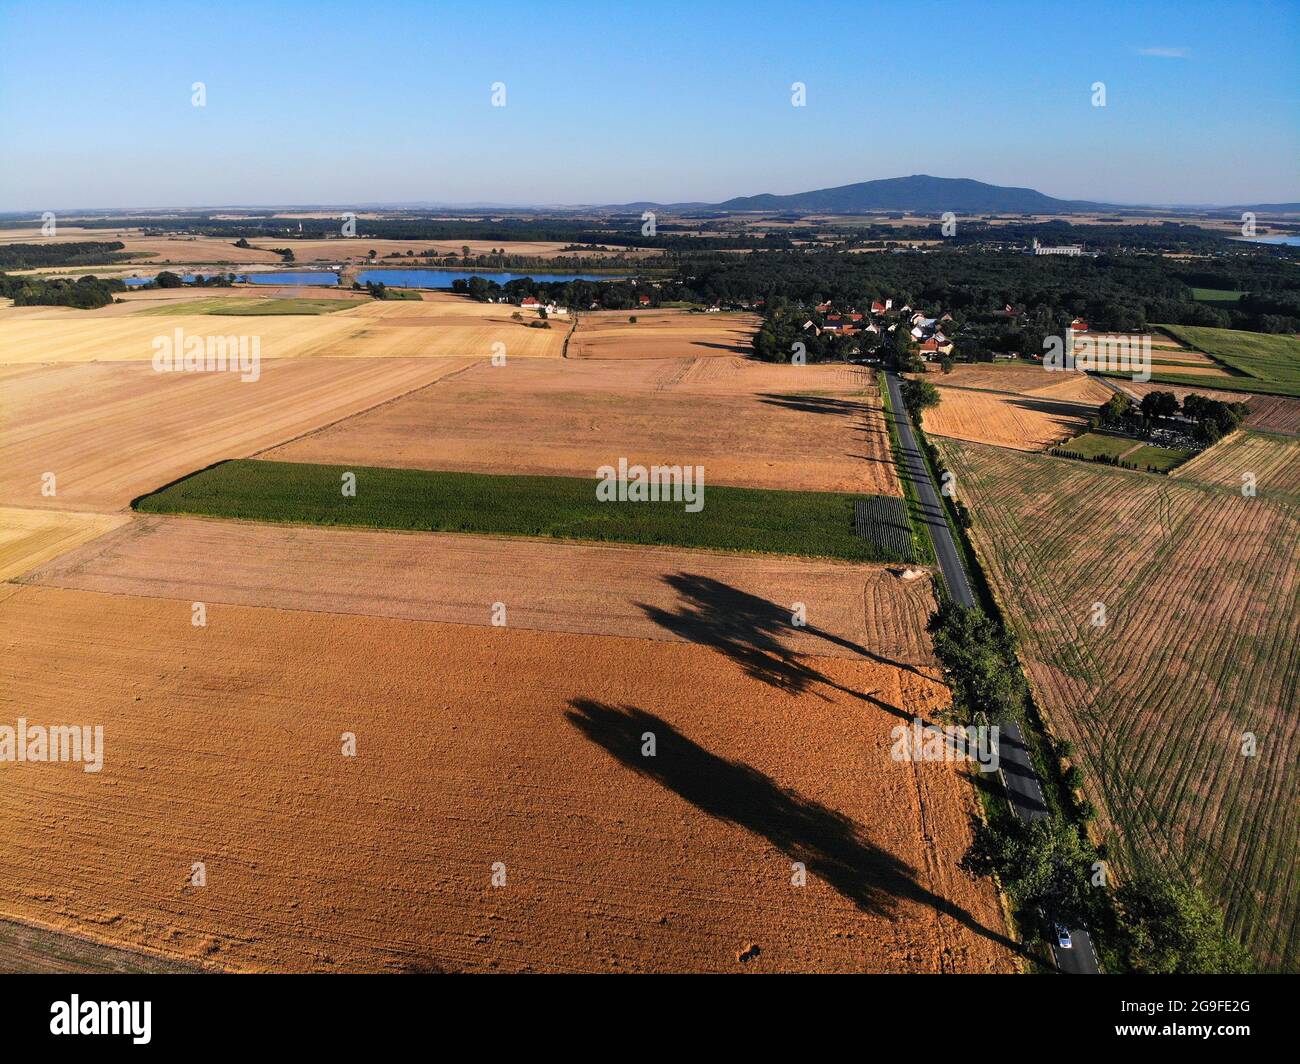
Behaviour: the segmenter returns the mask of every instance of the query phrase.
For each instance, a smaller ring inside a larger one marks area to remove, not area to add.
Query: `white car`
[[[1069,929],[1062,925],[1058,924],[1054,926],[1059,948],[1068,949],[1072,949],[1072,938]]]

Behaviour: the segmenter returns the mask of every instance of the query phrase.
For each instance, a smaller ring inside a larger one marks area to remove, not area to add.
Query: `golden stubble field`
[[[476,303],[464,297],[431,293],[423,300],[366,301],[336,312],[312,316],[298,315],[260,316],[185,314],[179,305],[164,315],[143,312],[165,304],[142,303],[135,313],[123,313],[118,304],[88,312],[43,307],[38,315],[21,313],[28,308],[9,308],[0,315],[0,359],[9,364],[100,361],[148,361],[154,357],[154,339],[181,329],[186,336],[258,336],[262,358],[334,357],[365,358],[475,357],[488,359],[503,349],[508,357],[560,357],[568,325],[561,321],[545,330],[511,318],[512,307]],[[315,290],[305,286],[290,295],[313,299]],[[196,299],[208,298],[202,290],[190,290]],[[262,298],[271,293],[260,289],[255,294]]]
[[[930,373],[926,377],[939,387],[940,404],[923,412],[923,429],[929,434],[1023,450],[1039,450],[1076,435],[1087,427],[1087,421],[1113,393],[1103,383],[1080,372],[1052,372],[1033,366],[959,365],[949,374]]]
[[[264,361],[258,381],[244,381],[235,373],[156,373],[148,361],[67,363],[53,366],[32,365],[4,376],[0,402],[0,505],[105,512],[124,509],[133,498],[214,462],[251,453],[391,399],[471,364],[473,359],[302,359]],[[54,474],[54,495],[43,494],[47,473]]]
[[[372,250],[382,259],[401,257],[403,266],[414,267],[424,264],[421,254],[432,250],[437,256],[460,255],[467,246],[472,256],[490,255],[501,249],[506,255],[533,258],[571,257],[597,260],[614,257],[653,258],[664,254],[656,249],[616,248],[602,251],[590,245],[572,251],[564,241],[518,241],[383,239],[342,237],[340,217],[340,235],[320,240],[277,236],[250,239],[251,248],[234,247],[236,238],[184,235],[145,234],[137,228],[89,228],[72,224],[58,226],[55,237],[42,236],[39,226],[0,230],[0,243],[28,243],[123,242],[124,248],[115,254],[129,254],[143,266],[164,266],[170,264],[283,264],[283,258],[270,248],[288,248],[294,252],[294,265],[368,261]]]
[[[934,601],[929,579],[902,580],[890,567],[670,549],[434,533],[405,533],[249,524],[206,519],[136,516],[129,525],[64,554],[25,577],[26,582],[104,593],[477,625],[490,625],[494,603],[505,603],[510,627],[661,640],[692,640],[702,633],[689,622],[665,624],[685,596],[713,596],[736,611],[738,624],[767,629],[774,647],[789,653],[850,657],[869,652],[890,661],[919,666],[932,663],[926,626]],[[787,623],[794,602],[804,603],[809,626],[795,629]]]
[[[755,630],[736,625],[731,600],[688,593],[669,613],[714,634],[686,643],[212,604],[204,628],[192,626],[190,602],[24,585],[0,602],[0,643],[22,651],[3,657],[0,702],[5,717],[92,719],[104,727],[104,767],[93,774],[72,763],[10,766],[0,804],[0,916],[229,971],[734,971],[1005,971],[1013,967],[992,888],[955,867],[969,836],[972,791],[951,765],[893,762],[889,730],[905,715],[934,710],[943,691],[923,670],[846,657],[786,657]],[[356,756],[344,756],[345,732],[356,735]],[[655,757],[642,756],[647,732],[655,737]]]
[[[696,313],[674,309],[661,310],[605,311],[582,313],[569,345],[568,357],[587,359],[636,359],[748,354],[752,351],[751,341],[761,319],[750,313]]]
[[[900,494],[878,395],[866,375],[850,376],[837,367],[767,366],[730,356],[722,359],[508,361],[504,366],[482,363],[396,401],[259,455],[274,460],[595,478],[597,468],[625,457],[633,464],[703,465],[708,483],[782,489]],[[819,382],[858,382],[870,391],[827,392],[814,387]]]
[[[210,462],[263,449],[448,386],[440,417],[506,434],[491,471],[514,471],[524,411],[577,410],[578,447],[648,438],[634,411],[667,397],[668,440],[718,442],[717,422],[740,417],[768,451],[736,439],[740,475],[788,460],[787,480],[854,468],[857,490],[888,469],[888,440],[870,436],[878,408],[853,367],[774,367],[730,355],[652,360],[520,358],[494,368],[473,357],[308,357],[268,359],[256,384],[229,374],[158,374],[141,358],[61,361],[33,337],[26,363],[0,364],[0,502],[8,525],[0,546],[0,720],[103,725],[106,758],[99,774],[72,764],[8,764],[0,794],[0,937],[39,968],[133,964],[88,942],[132,951],[144,965],[188,964],[227,971],[610,970],[1011,971],[1015,963],[992,888],[959,872],[974,804],[969,782],[951,765],[904,765],[889,759],[890,728],[945,701],[923,626],[932,604],[928,580],[905,582],[884,567],[476,537],[270,527],[190,519],[134,518],[120,512],[132,497]],[[501,311],[448,298],[355,307],[340,315],[422,341]],[[108,329],[137,326],[121,311],[70,320],[0,319],[0,327]],[[808,606],[808,628],[789,626],[794,601]],[[41,472],[57,473],[58,495],[40,496]],[[462,375],[484,392],[477,400],[451,387]],[[641,757],[646,731],[657,736],[656,760]],[[490,624],[494,602],[509,610],[506,627]],[[344,732],[357,735],[357,757],[343,756]],[[205,602],[206,626],[192,625],[194,601]],[[400,441],[415,447],[436,419]]]

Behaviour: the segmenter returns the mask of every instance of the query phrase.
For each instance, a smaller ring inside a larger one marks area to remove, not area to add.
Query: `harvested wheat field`
[[[1240,494],[1247,474],[1252,474],[1256,496],[1270,498],[1286,496],[1300,503],[1300,439],[1249,432],[1234,433],[1177,468],[1169,475],[1179,479],[1223,487]]]
[[[925,626],[934,604],[929,579],[903,580],[887,567],[656,548],[634,548],[447,534],[414,534],[246,524],[187,518],[142,517],[30,574],[24,582],[116,594],[490,626],[493,603],[504,603],[510,628],[675,640],[700,637],[688,618],[668,625],[673,610],[687,599],[728,602],[737,630],[762,630],[783,653],[830,656],[869,656],[933,668]],[[807,627],[791,627],[791,607],[797,601],[806,605]]]
[[[759,316],[746,313],[697,313],[671,309],[621,312],[595,312],[582,315],[568,349],[568,357],[584,359],[621,359],[672,358],[746,354],[752,350],[751,340],[760,322]]]
[[[150,361],[155,355],[154,339],[181,331],[187,336],[257,336],[262,359],[330,356],[354,358],[371,357],[402,358],[491,357],[502,343],[507,357],[561,357],[567,326],[559,324],[549,329],[532,328],[525,322],[513,321],[503,308],[448,296],[445,301],[366,301],[338,312],[313,316],[257,316],[189,314],[179,312],[160,317],[132,304],[133,314],[73,312],[78,315],[0,316],[0,358],[7,363],[49,363],[99,361]],[[304,289],[292,294],[301,297],[312,296],[312,290]]]
[[[598,251],[591,247],[569,252],[567,243],[555,241],[493,241],[477,240],[437,241],[413,239],[355,238],[298,239],[273,236],[252,239],[250,248],[235,247],[235,238],[186,235],[146,235],[136,228],[88,228],[61,224],[54,238],[43,236],[38,228],[0,230],[0,243],[46,242],[121,241],[125,246],[118,254],[134,256],[142,265],[159,266],[170,264],[283,264],[283,257],[269,248],[290,248],[297,264],[367,260],[372,249],[380,258],[401,257],[403,267],[428,264],[408,257],[408,251],[419,257],[429,250],[440,256],[460,255],[466,245],[474,256],[492,254],[503,248],[506,255],[551,258],[560,254],[599,259],[628,253],[635,257],[654,257],[663,253],[654,249],[621,248],[610,251]]]
[[[647,379],[644,362],[567,361],[513,360],[500,367],[486,362],[391,403],[261,454],[263,458],[321,464],[349,464],[473,472],[595,477],[598,468],[625,456],[630,464],[704,465],[707,484],[900,495],[878,396],[874,394],[846,397],[715,392],[707,397],[668,387],[635,387],[631,382]],[[694,360],[654,364],[666,384],[689,372]]]
[[[677,611],[715,633],[708,645],[215,605],[195,628],[188,602],[23,586],[0,604],[0,676],[3,717],[103,724],[103,768],[95,773],[69,763],[11,765],[0,793],[0,916],[217,969],[237,971],[1010,971],[1014,965],[993,888],[956,868],[970,837],[971,786],[950,764],[893,762],[890,731],[904,716],[937,708],[943,689],[915,672],[858,658],[785,659],[751,634],[735,631],[727,604],[684,602]],[[356,734],[356,756],[342,756],[343,733]],[[642,757],[645,732],[655,734],[656,757]],[[796,861],[807,867],[806,886],[791,883]],[[191,883],[198,862],[207,885]]]
[[[0,580],[10,580],[118,526],[129,519],[124,515],[93,514],[0,506]]]
[[[79,511],[117,511],[136,497],[213,462],[248,454],[399,396],[470,364],[473,360],[424,358],[399,360],[373,359],[264,361],[257,381],[243,381],[233,372],[157,373],[148,362],[74,363],[29,369],[6,377],[0,399],[0,504]],[[45,473],[54,473],[55,495],[42,495]]]
[[[922,428],[929,434],[1023,450],[1039,450],[1065,440],[1084,430],[1103,398],[1095,404],[1054,398],[1042,392],[1024,394],[998,393],[965,388],[939,387],[940,404],[923,411]],[[1075,393],[1081,382],[1065,381],[1060,384]]]
[[[1124,876],[1136,853],[1176,878],[1191,874],[1226,908],[1228,924],[1267,969],[1295,970],[1300,958],[1300,777],[1295,769],[1300,746],[1300,509],[1285,500],[1196,485],[1186,477],[1162,477],[945,440],[939,446],[974,517],[973,535],[978,555],[1017,638],[1026,671],[1052,732],[1072,742],[1088,781],[1084,789],[1101,811],[1100,825]],[[1245,732],[1257,737],[1255,756],[1242,756]],[[1095,602],[1106,606],[1106,624],[1093,626]]]

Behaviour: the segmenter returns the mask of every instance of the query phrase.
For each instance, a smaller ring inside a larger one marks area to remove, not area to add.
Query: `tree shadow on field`
[[[824,415],[833,415],[853,420],[852,432],[857,442],[863,445],[867,453],[847,452],[845,458],[893,467],[894,462],[889,443],[887,429],[883,423],[879,426],[871,424],[871,416],[875,411],[863,400],[810,395],[795,393],[758,393],[758,401],[763,404],[800,412]]]
[[[1017,944],[979,923],[970,913],[918,883],[910,866],[873,844],[850,817],[780,785],[753,767],[709,752],[661,718],[633,706],[617,706],[582,698],[572,699],[566,717],[571,724],[622,765],[668,789],[709,816],[740,827],[774,845],[788,860],[799,862],[865,913],[890,917],[898,900],[919,902],[1009,949],[1018,950]],[[642,756],[643,735],[648,731],[655,736],[655,757]]]
[[[848,417],[860,415],[867,409],[863,401],[821,396],[817,396],[795,393],[786,394],[776,393],[760,393],[759,401],[764,404],[802,412],[820,414],[832,414]]]
[[[739,665],[748,676],[792,694],[814,693],[813,684],[822,684],[870,702],[900,717],[908,717],[902,710],[871,695],[844,687],[802,659],[801,655],[787,647],[785,640],[802,632],[880,664],[896,667],[927,679],[934,679],[913,665],[890,659],[843,637],[811,625],[797,628],[792,624],[791,609],[704,575],[681,572],[663,576],[662,580],[679,594],[680,602],[672,611],[644,603],[636,604],[651,621],[681,638],[716,649]]]

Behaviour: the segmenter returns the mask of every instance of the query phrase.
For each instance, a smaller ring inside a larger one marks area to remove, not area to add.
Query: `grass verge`
[[[906,472],[892,404],[884,372],[877,371],[876,378],[890,439],[896,475],[903,490],[912,531],[913,556],[919,564],[934,566],[937,562],[933,546],[928,533],[920,501],[915,488]],[[914,425],[914,432],[920,431]]]

